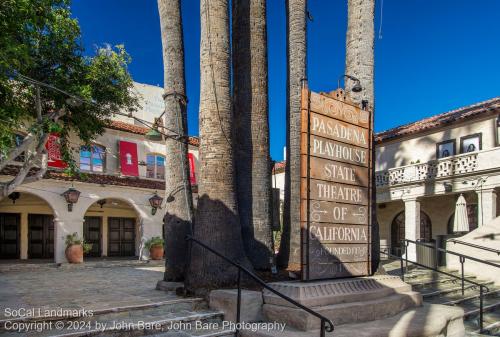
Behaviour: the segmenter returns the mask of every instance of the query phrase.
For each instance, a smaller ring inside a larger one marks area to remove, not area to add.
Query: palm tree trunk
[[[166,267],[164,277],[165,281],[178,281],[183,279],[187,261],[188,246],[185,239],[186,235],[191,232],[192,220],[192,197],[189,179],[188,146],[186,142],[181,140],[188,138],[182,137],[180,142],[172,138],[166,138],[166,166],[165,170],[166,190],[166,213],[164,218]],[[178,135],[187,136],[187,115],[185,93],[184,51],[180,0],[158,0],[163,48],[165,103],[164,125],[167,130],[176,130]]]
[[[278,264],[296,270],[300,269],[300,133],[301,111],[301,81],[306,78],[306,57],[307,53],[306,32],[306,14],[307,0],[286,0],[287,22],[287,143],[285,183],[284,224],[279,256],[278,257]]]
[[[234,81],[233,90],[233,104],[235,120],[235,152],[237,176],[238,207],[244,245],[246,253],[255,269],[270,269],[270,260],[273,254],[271,201],[271,178],[269,146],[268,97],[267,46],[266,11],[266,0],[233,0],[232,24],[233,66]]]
[[[233,122],[230,82],[230,52],[228,0],[201,0],[201,21],[200,66],[201,77],[200,82],[200,159],[201,163],[198,188],[199,198],[197,207],[194,237],[214,248],[232,260],[249,265],[244,252],[235,191],[235,179],[234,156],[232,140]],[[237,278],[237,270],[219,258],[194,243],[191,250],[190,264],[185,283],[187,290],[197,293],[204,293],[211,288],[234,285]]]
[[[353,81],[347,80],[345,86],[347,94],[355,104],[362,105],[365,100],[372,113],[372,121],[374,117],[374,14],[375,0],[348,0],[348,25],[346,39],[346,62],[345,73],[359,79],[363,90],[357,93],[352,91]],[[371,228],[372,250],[371,254],[372,258],[372,273],[377,270],[380,258],[380,251],[379,228],[376,216],[376,191],[375,182],[372,180],[372,198],[371,202],[372,210]],[[372,138],[372,158],[375,158],[375,150],[374,141]],[[375,177],[375,165],[372,165],[372,177]]]
[[[346,64],[345,71],[347,75],[353,76],[359,79],[363,90],[358,93],[353,92],[352,89],[354,82],[350,80],[346,80],[345,85],[346,91],[350,98],[357,104],[361,104],[363,100],[367,100],[370,106],[374,107],[374,6],[375,0],[348,0],[348,24],[346,38]]]

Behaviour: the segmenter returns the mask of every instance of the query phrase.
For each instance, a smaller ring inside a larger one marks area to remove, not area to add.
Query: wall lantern
[[[448,182],[444,182],[443,185],[445,192],[447,192],[448,193],[453,191],[453,186],[452,184]]]
[[[20,193],[18,192],[12,192],[12,193],[8,195],[8,198],[12,200],[13,204],[15,204],[16,200],[20,198]]]
[[[71,212],[73,208],[73,204],[77,203],[81,192],[72,187],[70,188],[61,195],[64,196],[64,197],[68,205],[68,211]]]
[[[161,197],[155,192],[155,194],[151,197],[149,199],[150,204],[152,208],[151,214],[154,215],[156,214],[157,209],[161,209],[162,201],[163,203],[163,198]]]

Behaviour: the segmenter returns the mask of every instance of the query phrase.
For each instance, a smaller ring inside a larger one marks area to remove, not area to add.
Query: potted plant
[[[164,239],[158,236],[149,239],[145,244],[146,249],[148,249],[150,253],[150,258],[153,260],[159,260],[163,258],[164,252]]]
[[[74,232],[73,234],[68,234],[65,241],[66,245],[65,255],[69,263],[83,263],[83,255],[88,252],[92,249],[92,245],[85,242],[83,238],[79,238],[78,233]]]

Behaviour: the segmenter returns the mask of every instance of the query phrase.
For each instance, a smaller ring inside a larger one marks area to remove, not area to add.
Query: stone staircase
[[[153,335],[159,337],[167,336],[198,337],[211,337],[234,336],[234,330],[223,327],[223,313],[209,309],[205,301],[201,298],[184,298],[178,297],[171,293],[170,299],[144,305],[134,305],[122,307],[108,308],[94,311],[92,316],[66,317],[51,316],[47,317],[35,317],[20,319],[0,319],[0,336],[11,337],[35,337],[104,336],[108,337]],[[15,331],[17,327],[28,327],[30,331]],[[43,331],[38,331],[37,327],[42,327]]]
[[[464,283],[464,294],[462,294],[461,280],[430,270],[420,267],[413,266],[405,275],[405,282],[412,285],[413,290],[420,292],[422,294],[424,302],[436,304],[440,304],[460,307],[465,311],[464,322],[467,333],[471,335],[479,335],[479,312],[480,304],[479,287],[467,282]],[[492,282],[478,279],[474,276],[465,274],[466,278],[477,283],[482,284],[488,287],[489,291],[483,293],[483,322],[484,330],[482,335],[496,336],[500,336],[500,287],[494,286]],[[394,275],[400,275],[399,262],[398,260],[384,266],[388,273]],[[458,271],[444,269],[442,270],[453,275],[460,276]]]

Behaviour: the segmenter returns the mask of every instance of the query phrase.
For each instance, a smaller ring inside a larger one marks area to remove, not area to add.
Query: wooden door
[[[135,218],[108,218],[108,256],[135,256]]]
[[[20,214],[12,213],[0,213],[0,259],[18,259],[20,254]]]
[[[35,258],[54,259],[54,228],[53,217],[52,215],[34,214],[28,214],[28,238],[29,236],[28,255],[29,258]]]
[[[92,244],[92,248],[90,252],[86,253],[85,256],[94,257],[101,257],[101,244],[102,236],[101,232],[102,224],[102,218],[98,217],[86,216],[85,218],[84,216],[83,235],[84,238],[87,243]]]

